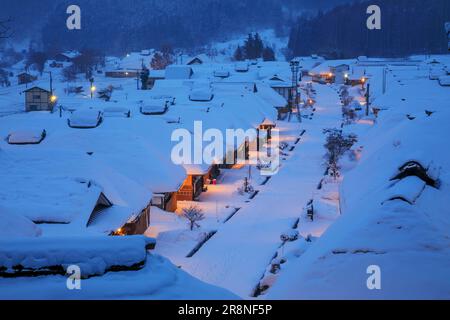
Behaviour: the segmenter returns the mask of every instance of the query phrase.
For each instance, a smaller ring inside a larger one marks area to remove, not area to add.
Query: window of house
[[[33,100],[40,100],[41,98],[41,96],[36,94],[33,95]]]

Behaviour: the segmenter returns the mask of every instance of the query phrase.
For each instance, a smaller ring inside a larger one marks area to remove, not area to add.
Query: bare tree
[[[65,67],[62,71],[63,81],[67,82],[71,82],[76,80],[77,78],[77,72],[76,68],[72,65],[71,66]]]
[[[12,31],[10,27],[9,28],[9,23],[12,21],[10,17],[9,19],[5,20],[0,20],[0,39],[6,39],[11,37],[12,35]]]
[[[187,208],[185,208],[181,211],[183,211],[183,217],[185,217],[189,222],[190,230],[193,231],[195,227],[199,227],[201,226],[197,223],[205,219],[203,212],[199,207],[195,206],[190,206]]]
[[[42,75],[45,68],[45,65],[48,59],[48,54],[45,52],[39,52],[34,51],[30,52],[27,58],[26,64],[26,68],[27,68],[33,65],[38,71],[41,75]]]

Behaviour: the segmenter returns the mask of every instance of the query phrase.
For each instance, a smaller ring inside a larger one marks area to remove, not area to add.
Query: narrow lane
[[[255,285],[261,278],[261,273],[273,256],[280,244],[280,235],[292,227],[307,202],[312,196],[324,172],[323,161],[324,150],[323,146],[324,140],[323,129],[339,127],[341,120],[341,107],[339,98],[336,92],[330,87],[317,85],[317,110],[313,121],[306,120],[300,126],[296,125],[298,133],[305,129],[306,133],[293,152],[292,156],[283,166],[278,174],[274,176],[266,185],[260,188],[260,194],[253,200],[251,205],[244,208],[231,220],[209,241],[198,251],[194,257],[185,261],[182,265],[183,269],[200,279],[204,281],[227,289],[244,298],[250,298]]]

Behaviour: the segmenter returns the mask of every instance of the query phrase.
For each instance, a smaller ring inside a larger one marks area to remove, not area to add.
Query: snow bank
[[[140,269],[145,262],[147,254],[146,246],[154,243],[153,239],[141,236],[123,237],[44,237],[33,239],[0,239],[0,275],[13,275],[20,276],[27,272],[35,275],[44,272],[51,274],[63,274],[67,266],[76,265],[80,267],[83,278],[103,274],[108,271],[131,268]]]
[[[439,84],[442,86],[450,86],[450,76],[441,76],[443,77],[439,77]]]
[[[81,290],[67,290],[67,276],[58,275],[43,277],[19,278],[0,278],[0,299],[26,299],[41,300],[45,299],[54,300],[91,300],[102,299],[119,300],[123,299],[180,300],[218,300],[225,299],[229,300],[238,299],[237,296],[223,289],[201,282],[175,266],[168,260],[160,256],[148,255],[146,262],[142,269],[131,272],[109,272],[100,277],[95,277],[81,280]]]
[[[296,260],[289,262],[268,295],[271,299],[450,299],[450,216],[447,204],[450,200],[450,155],[447,146],[450,133],[448,122],[450,115],[448,108],[448,92],[436,82],[428,80],[426,73],[414,68],[394,71],[402,83],[390,87],[387,94],[377,99],[381,106],[392,107],[383,112],[374,126],[359,138],[358,145],[364,146],[359,165],[349,172],[344,172],[340,198],[342,216],[306,253]],[[413,160],[421,163],[433,178],[439,179],[439,184],[430,185],[418,174],[391,181],[401,167]],[[370,290],[367,286],[369,266],[378,266],[381,271],[381,290]],[[404,197],[405,201],[385,201],[397,197]],[[407,119],[406,114],[415,114],[414,120]]]
[[[131,116],[131,112],[130,109],[122,107],[106,107],[105,109],[104,107],[103,115],[106,117],[123,117],[128,118]]]

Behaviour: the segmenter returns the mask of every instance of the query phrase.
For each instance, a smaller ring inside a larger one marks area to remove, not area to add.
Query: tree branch
[[[11,20],[13,19],[9,18],[6,20],[0,20],[0,39],[5,39],[10,38],[13,34],[10,27],[7,25],[13,21]]]

